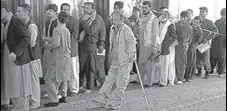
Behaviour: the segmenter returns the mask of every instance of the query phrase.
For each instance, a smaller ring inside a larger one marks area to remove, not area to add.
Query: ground
[[[210,78],[206,80],[201,77],[196,78],[189,83],[181,85],[177,85],[165,87],[157,87],[147,88],[146,91],[148,98],[149,103],[152,111],[226,111],[226,77],[221,78],[214,74]],[[89,95],[85,95],[81,93],[74,97],[69,97],[68,102],[57,107],[51,108],[44,108],[43,109],[43,104],[48,102],[47,98],[42,98],[41,103],[42,103],[42,107],[41,107],[33,111],[109,111],[109,109],[105,109],[99,108],[95,105],[91,103],[91,99],[98,93],[98,87]],[[115,111],[150,111],[146,107],[145,99],[143,97],[143,93],[139,84],[129,84],[126,94],[126,99],[121,109]],[[41,89],[44,90],[44,86],[41,86]]]

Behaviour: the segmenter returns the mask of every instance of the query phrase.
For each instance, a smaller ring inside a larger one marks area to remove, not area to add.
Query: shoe
[[[206,71],[204,79],[208,79],[209,78],[209,74],[211,74],[207,71]]]
[[[86,95],[91,93],[91,90],[87,90],[83,93],[85,94],[86,94]]]
[[[186,83],[190,83],[189,79],[187,79],[183,82]]]
[[[201,76],[202,75],[202,71],[200,70],[198,70],[198,74],[197,72],[196,76]]]
[[[220,74],[219,77],[224,77],[224,75],[222,74]]]
[[[9,110],[9,105],[1,105],[1,109],[4,111],[5,110]]]
[[[144,84],[144,86],[143,84],[144,88],[149,88],[153,85]]]
[[[34,110],[38,108],[39,107],[41,106],[39,105],[33,105],[29,106],[30,111],[31,110]]]
[[[180,85],[184,83],[182,81],[178,81],[177,84]]]
[[[160,83],[154,83],[151,85],[156,86],[160,85],[158,84]]]
[[[77,96],[77,93],[72,92],[68,95],[71,97]]]
[[[136,81],[133,81],[129,83],[135,84],[139,84],[140,83]]]
[[[41,97],[43,98],[48,97],[48,96],[47,92],[45,95],[44,93]]]
[[[54,107],[59,106],[59,102],[50,102],[46,104],[44,104],[44,107]]]
[[[63,98],[59,99],[59,103],[66,103],[67,101],[66,102],[66,97],[61,97]]]
[[[60,95],[57,96],[59,100],[60,99],[63,97]]]
[[[211,69],[210,74],[213,74],[214,72],[214,70],[212,70]]]
[[[116,110],[121,108],[121,106],[119,105],[108,104],[107,107],[108,108],[113,109],[111,110]]]
[[[93,99],[92,102],[94,104],[100,107],[105,107],[107,105],[105,104],[107,103],[103,102]]]
[[[165,85],[159,84],[159,87],[167,87]]]

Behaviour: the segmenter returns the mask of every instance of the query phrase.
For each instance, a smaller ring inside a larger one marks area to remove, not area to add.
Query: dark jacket
[[[166,55],[170,54],[170,50],[169,47],[177,40],[177,36],[176,31],[174,24],[170,24],[172,25],[168,26],[168,29],[164,39],[161,45],[162,45],[161,48],[161,55]]]
[[[70,32],[71,36],[71,56],[74,57],[78,56],[78,43],[79,29],[79,20],[71,16],[70,16],[66,25],[66,26]]]
[[[9,24],[7,35],[7,43],[10,53],[12,52],[17,55],[15,62],[15,64],[19,66],[29,63],[31,61],[30,56],[31,50],[30,43],[31,37],[27,28],[24,22],[20,19],[15,16],[12,16],[12,17]]]
[[[210,20],[206,19],[203,21],[202,22],[201,28],[211,31],[216,32],[218,32],[218,30],[214,23]],[[209,32],[203,30],[203,38],[201,42],[205,41],[204,40],[204,39],[211,40],[215,37],[215,34],[213,33],[209,34]]]
[[[79,33],[82,33],[80,32],[85,31],[86,34],[85,35],[84,39],[79,44],[79,50],[82,50],[90,52],[91,51],[95,51],[96,53],[97,48],[97,44],[100,45],[104,46],[105,44],[105,38],[103,36],[99,36],[100,32],[103,26],[104,27],[105,27],[100,20],[100,18],[98,14],[91,24],[90,26],[88,22],[89,21],[86,21],[80,20]]]
[[[54,29],[57,25],[57,20],[56,18],[53,22],[52,20],[52,23],[50,27],[50,37],[52,37],[53,31]],[[48,29],[50,22],[50,20],[47,20],[45,23],[45,33],[46,31],[45,36],[48,36]]]
[[[226,59],[226,36],[218,35],[212,40],[211,51],[211,56],[214,57],[224,59]],[[226,35],[226,25],[223,21],[223,19],[220,19],[216,21],[215,24],[216,25],[218,29],[220,34]]]

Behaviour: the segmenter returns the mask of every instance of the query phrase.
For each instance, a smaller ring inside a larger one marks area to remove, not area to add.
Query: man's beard
[[[147,12],[143,11],[144,16],[145,15],[148,15],[150,12],[149,11]]]

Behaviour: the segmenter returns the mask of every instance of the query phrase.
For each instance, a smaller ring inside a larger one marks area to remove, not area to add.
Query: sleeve
[[[93,35],[99,31],[101,26],[101,23],[98,19],[97,21],[97,17],[92,23],[93,24],[89,25],[88,21],[82,21],[82,23],[85,33],[89,35]]]
[[[125,17],[124,19],[124,23],[131,28],[132,31],[133,29],[133,27],[130,21]]]
[[[209,21],[208,26],[208,30],[218,33],[218,29],[212,21]],[[211,40],[217,35],[213,33],[212,33],[208,35],[210,36],[207,37],[207,40]]]
[[[192,32],[194,32],[192,27],[189,25],[187,33],[187,36],[186,43],[188,47],[191,43],[192,39],[194,35],[194,33]]]
[[[3,38],[4,34],[4,26],[5,25],[1,24],[1,42],[2,44],[4,40],[4,36]]]
[[[20,56],[26,49],[27,51],[28,46],[30,45],[31,37],[28,31],[28,29],[24,23],[24,22],[18,19],[16,20],[15,21],[15,28],[17,31],[18,36],[20,36],[22,38],[15,47],[12,47],[12,51],[16,56]]]
[[[36,25],[34,24],[30,24],[28,28],[29,33],[30,31],[31,37],[31,42],[30,43],[31,47],[34,47],[36,45],[36,41],[38,34],[38,30]]]
[[[100,46],[104,46],[105,45],[106,35],[106,26],[103,19],[100,17],[100,21],[102,24],[99,37],[98,44]]]
[[[79,36],[79,20],[77,19],[73,19],[73,28],[71,36],[71,38],[77,39]]]
[[[177,36],[176,31],[174,24],[170,24],[172,25],[168,26],[168,28],[167,32],[170,38],[170,40],[169,41],[165,41],[166,40],[168,39],[164,39],[164,43],[165,42],[166,42],[166,46],[169,47],[177,40]]]
[[[49,44],[44,44],[44,47],[47,49],[52,49],[56,48],[60,46],[60,42],[61,36],[60,38],[61,35],[59,31],[55,29],[54,29],[52,38],[52,42]]]
[[[131,29],[129,28],[127,28],[125,32],[126,43],[128,46],[127,53],[131,56],[129,57],[134,57],[135,56],[136,48],[136,38],[135,38],[133,33]]]

